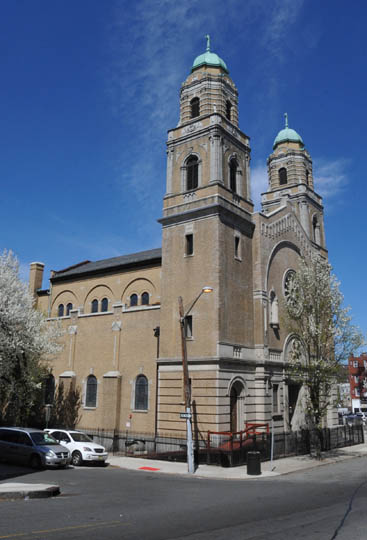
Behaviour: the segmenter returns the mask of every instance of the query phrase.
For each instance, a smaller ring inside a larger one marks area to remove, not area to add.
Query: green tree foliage
[[[351,323],[350,308],[343,307],[343,296],[339,289],[339,283],[331,271],[331,267],[327,261],[319,256],[314,256],[309,260],[301,259],[298,271],[291,275],[287,286],[285,308],[287,329],[294,337],[290,361],[287,369],[289,378],[305,387],[304,398],[305,418],[310,429],[319,433],[321,429],[329,407],[334,404],[334,394],[333,390],[336,383],[343,375],[343,364],[351,353],[360,347],[363,343],[363,337],[360,331]]]

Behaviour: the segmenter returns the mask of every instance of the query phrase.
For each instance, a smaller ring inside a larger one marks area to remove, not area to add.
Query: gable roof
[[[54,271],[51,278],[51,282],[56,282],[75,278],[86,277],[92,275],[117,272],[117,271],[134,267],[141,267],[161,264],[162,251],[161,248],[158,248],[149,250],[96,261],[85,261],[59,271]]]

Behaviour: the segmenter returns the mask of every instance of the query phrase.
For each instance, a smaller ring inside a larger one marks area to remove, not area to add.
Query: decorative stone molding
[[[181,135],[185,135],[193,132],[197,130],[198,129],[202,128],[202,122],[198,122],[191,124],[181,129]]]
[[[272,351],[270,351],[269,354],[269,360],[272,361],[280,362],[281,360],[281,353]]]
[[[121,377],[121,373],[118,371],[110,371],[104,374],[103,373],[103,378],[119,378]]]
[[[65,371],[59,375],[59,377],[64,378],[71,378],[76,377],[76,373],[73,371],[72,371],[68,370],[70,371]]]
[[[122,327],[121,321],[114,321],[112,324],[112,331],[121,331],[121,325]]]
[[[294,232],[300,244],[300,248],[301,252],[309,254],[310,250],[309,241],[303,229],[298,222],[295,216],[291,214],[288,214],[270,224],[262,223],[261,226],[261,232],[262,236],[273,239],[283,236],[289,232]]]
[[[190,200],[188,201],[195,199],[196,197],[196,191],[191,191],[186,193],[185,194],[184,192],[183,197],[185,201]]]
[[[68,334],[71,335],[77,334],[77,327],[76,325],[72,325],[68,327]]]
[[[236,358],[241,358],[241,347],[237,346],[233,346],[233,357]]]
[[[217,124],[221,124],[222,122],[222,120],[220,116],[215,114],[210,117],[210,124],[212,125]]]

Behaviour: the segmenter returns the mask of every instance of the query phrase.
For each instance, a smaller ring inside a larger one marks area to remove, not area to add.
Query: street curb
[[[50,485],[46,487],[34,488],[31,483],[27,486],[20,484],[18,489],[15,484],[11,484],[8,491],[5,491],[6,487],[6,484],[0,484],[0,500],[30,499],[39,498],[47,498],[59,495],[60,493],[60,487],[57,485]]]

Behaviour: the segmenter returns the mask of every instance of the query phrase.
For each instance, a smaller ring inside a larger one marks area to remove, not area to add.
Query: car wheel
[[[37,455],[35,454],[31,456],[30,461],[30,467],[35,469],[39,469],[42,467],[42,463],[40,457]]]
[[[83,460],[82,457],[81,453],[78,451],[74,451],[72,455],[72,464],[75,466],[79,466],[81,465]]]

